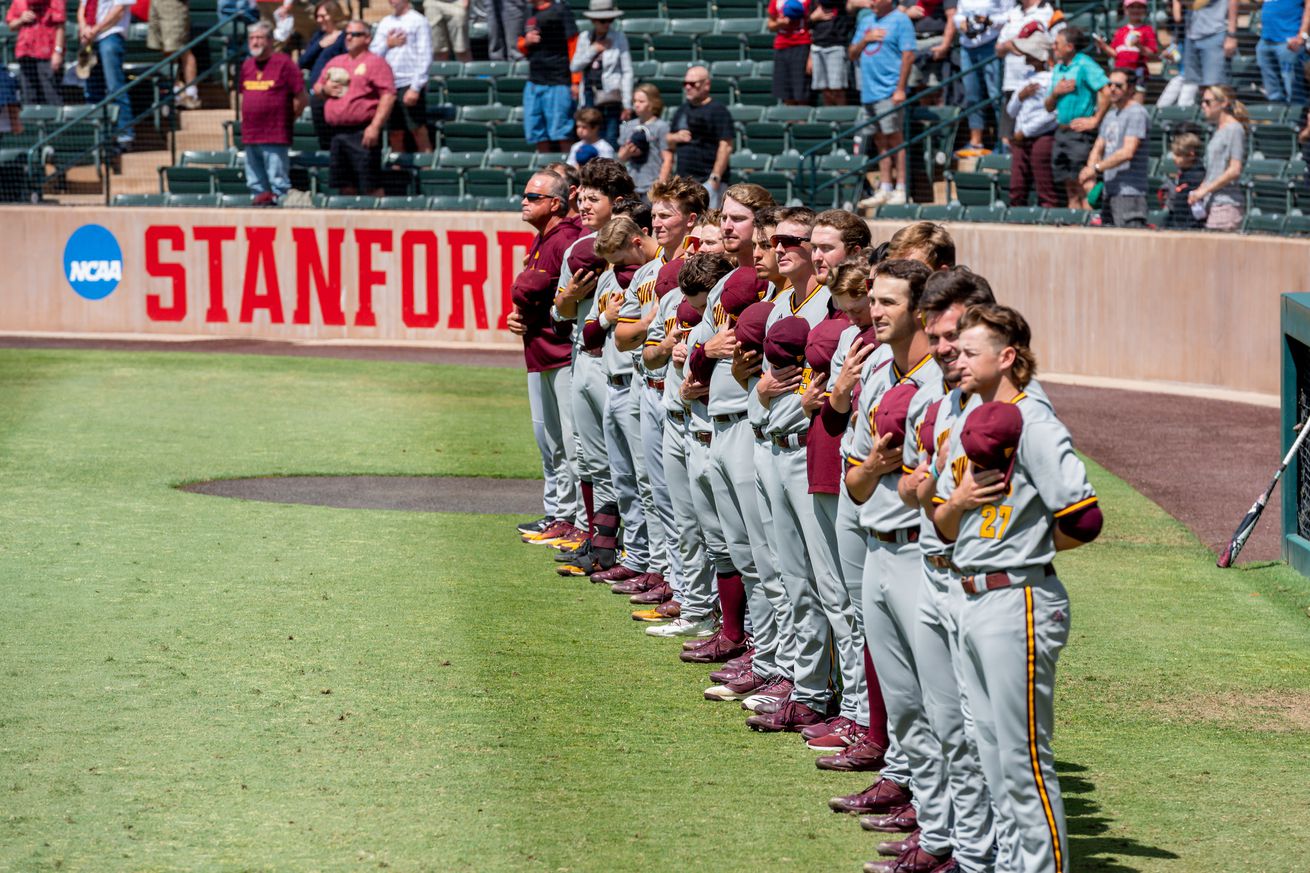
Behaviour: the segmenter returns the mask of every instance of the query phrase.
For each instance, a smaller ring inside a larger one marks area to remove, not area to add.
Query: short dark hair
[[[542,169],[554,173],[567,181],[571,188],[576,188],[579,183],[579,168],[573,166],[564,161],[556,161],[545,165]]]
[[[909,289],[909,309],[914,310],[918,309],[925,285],[932,272],[925,264],[917,260],[893,258],[882,261],[874,267],[871,276],[875,278],[884,276],[907,282]]]
[[[775,224],[780,224],[784,221],[803,225],[812,229],[816,216],[815,210],[802,206],[793,207],[780,207],[777,212]]]
[[[630,175],[621,163],[613,159],[596,158],[583,165],[579,171],[579,186],[598,190],[612,200],[631,199],[635,198],[635,185]]]
[[[850,212],[838,209],[831,209],[818,214],[812,223],[812,227],[824,226],[833,228],[839,232],[848,255],[856,248],[865,249],[871,244],[872,236],[866,221]]]
[[[709,292],[725,276],[732,272],[734,268],[731,262],[722,254],[706,253],[697,253],[688,257],[679,271],[679,287],[684,296],[692,296]]]
[[[604,117],[600,110],[594,107],[584,107],[576,111],[574,118],[575,122],[589,127],[600,128],[604,123]]]
[[[1066,25],[1056,36],[1063,36],[1076,52],[1082,52],[1088,47],[1088,37],[1081,27],[1073,25]]]
[[[632,199],[624,199],[619,201],[614,205],[613,216],[625,216],[631,218],[646,235],[652,232],[652,209],[642,201],[634,198]]]
[[[776,226],[780,220],[780,216],[783,210],[780,206],[771,205],[755,210],[753,222],[757,232],[762,226]]]
[[[674,176],[667,180],[654,182],[648,192],[648,198],[652,204],[659,200],[674,203],[683,214],[701,216],[706,212],[708,205],[708,193],[703,185],[688,176]]]
[[[962,265],[945,270],[934,271],[925,283],[918,307],[923,314],[940,314],[958,304],[967,307],[995,303],[995,298],[990,285],[985,278]]]

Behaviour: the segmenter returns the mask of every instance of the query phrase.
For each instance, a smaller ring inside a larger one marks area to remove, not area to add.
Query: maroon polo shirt
[[[302,73],[288,54],[275,53],[262,60],[249,57],[244,61],[240,73],[242,123],[241,136],[244,143],[255,145],[291,145],[294,120],[292,114],[294,98],[305,90]]]
[[[544,234],[538,234],[525,259],[525,268],[543,271],[552,277],[551,291],[517,302],[526,331],[523,337],[525,361],[528,372],[544,372],[570,365],[572,350],[571,334],[572,322],[555,322],[550,313],[567,249],[585,232],[577,217],[566,217]]]

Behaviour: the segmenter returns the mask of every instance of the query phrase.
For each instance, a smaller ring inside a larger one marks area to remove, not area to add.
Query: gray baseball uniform
[[[603,429],[604,409],[607,393],[604,369],[598,352],[594,354],[582,349],[582,329],[594,301],[595,294],[578,302],[573,341],[573,366],[571,395],[573,418],[573,450],[580,480],[592,482],[593,504],[596,508],[616,501],[611,482]],[[564,290],[572,279],[572,272],[568,264],[568,255],[573,252],[570,246],[562,267],[559,289]],[[578,242],[595,237],[595,232],[580,238]],[[586,518],[579,526],[585,528]]]
[[[1014,869],[1066,873],[1070,864],[1064,810],[1050,742],[1054,729],[1054,687],[1057,657],[1069,638],[1070,600],[1052,565],[1056,552],[1053,533],[1057,520],[1094,504],[1098,501],[1067,430],[1047,405],[1030,395],[1021,394],[1013,400],[1024,420],[1010,485],[1003,499],[963,513],[954,550],[953,584],[972,586],[978,593],[966,594],[961,613],[959,634],[964,666],[964,686],[974,719],[977,746],[987,784],[996,804],[999,862],[1013,861]],[[935,501],[947,501],[969,465],[958,435],[973,405],[969,406],[951,434],[947,468],[938,479]],[[1012,842],[1001,836],[1012,831]]]
[[[919,512],[903,503],[897,490],[902,471],[898,468],[880,477],[870,497],[860,507],[860,523],[870,532],[863,581],[863,615],[866,639],[878,676],[888,714],[888,732],[896,737],[910,767],[910,783],[917,805],[921,848],[937,856],[950,852],[950,804],[941,746],[928,724],[912,646],[917,620],[919,594],[922,587],[922,561],[918,546]],[[894,359],[873,369],[864,381],[853,427],[848,463],[861,464],[872,450],[875,440],[872,424],[881,397],[894,386],[911,382],[927,393],[942,393],[942,372],[930,355],[901,372]]]

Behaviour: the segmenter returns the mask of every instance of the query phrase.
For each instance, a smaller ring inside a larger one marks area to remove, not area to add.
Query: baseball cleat
[[[863,829],[869,831],[889,833],[909,833],[917,829],[917,813],[913,806],[908,803],[884,815],[868,815],[860,817],[860,824]]]
[[[740,656],[724,663],[720,668],[710,673],[708,678],[713,682],[725,684],[735,678],[752,669],[754,649],[753,646]]]
[[[745,639],[738,641],[733,641],[721,633],[710,644],[691,651],[684,651],[680,653],[680,659],[687,663],[722,663],[745,652],[747,645]]]
[[[823,723],[823,716],[804,704],[789,700],[774,713],[758,713],[747,718],[746,723],[752,730],[763,732],[798,732],[807,726]]]
[[[591,543],[590,539],[586,539],[578,547],[560,552],[552,557],[557,562],[569,562],[588,555],[591,551]]]
[[[631,612],[631,616],[634,621],[647,622],[663,622],[667,620],[665,617],[660,615],[654,608]]]
[[[621,564],[617,564],[609,569],[591,574],[590,579],[591,583],[611,585],[617,582],[633,579],[644,575]]]
[[[714,633],[714,626],[712,618],[695,621],[683,618],[677,618],[669,623],[646,628],[646,633],[651,636],[663,638],[684,637],[712,637]]]
[[[858,727],[850,718],[839,716],[826,722],[822,726],[816,725],[801,731],[809,749],[827,753],[838,752],[845,749],[866,733],[866,729]]]
[[[521,536],[539,534],[546,529],[553,520],[543,517],[533,521],[522,523],[515,527]]]
[[[782,701],[790,697],[794,684],[789,680],[778,676],[767,686],[755,694],[744,699],[741,705],[743,709],[755,712],[776,712]]]
[[[560,541],[575,537],[581,533],[572,524],[564,520],[555,520],[544,530],[538,534],[529,534],[522,537],[523,541],[531,544],[542,545],[553,545]]]
[[[674,619],[680,617],[682,612],[681,604],[676,600],[669,600],[660,604],[655,607],[655,611],[661,616],[666,619]]]
[[[848,772],[868,772],[881,770],[885,763],[885,749],[876,743],[866,734],[846,748],[834,754],[822,756],[816,759],[816,768],[826,770]]]
[[[893,860],[868,862],[863,867],[865,873],[947,873],[958,869],[951,855],[934,856],[916,845]]]
[[[851,795],[835,797],[829,801],[829,806],[834,812],[855,814],[885,814],[910,803],[912,795],[908,788],[885,778],[881,778],[862,792]]]
[[[875,849],[879,855],[890,857],[899,857],[909,850],[918,846],[920,831],[917,830],[905,839],[880,842]]]
[[[672,600],[674,596],[672,588],[665,582],[642,592],[635,594],[629,598],[631,603],[655,605]]]
[[[704,695],[705,699],[723,701],[739,700],[751,695],[768,683],[768,679],[757,674],[748,669],[728,681],[705,690]]]
[[[612,593],[623,595],[631,595],[645,592],[663,583],[663,577],[654,573],[646,573],[614,583],[609,587]]]

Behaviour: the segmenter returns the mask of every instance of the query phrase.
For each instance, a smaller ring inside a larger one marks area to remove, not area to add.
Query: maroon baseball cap
[[[803,318],[791,316],[775,322],[769,330],[765,338],[764,349],[765,356],[771,365],[778,368],[803,365],[805,361],[805,349],[810,330],[809,323]]]
[[[764,354],[766,324],[774,306],[773,302],[759,301],[748,306],[741,314],[735,327],[736,340],[741,344],[744,350]]]
[[[806,343],[805,354],[810,367],[816,372],[830,372],[832,358],[835,353],[841,334],[850,326],[849,321],[844,317],[840,319],[833,318],[823,321],[810,332]]]
[[[992,401],[984,403],[970,413],[966,419],[960,434],[961,445],[970,461],[980,470],[994,470],[1004,474],[1004,482],[1008,484],[1012,475],[1023,426],[1022,414],[1015,404]]]
[[[622,266],[614,266],[614,272],[617,280],[620,287],[626,290],[631,283],[633,278],[640,267],[635,265],[626,265]]]
[[[578,241],[574,244],[567,260],[567,264],[571,272],[576,274],[588,268],[598,268],[603,270],[606,264],[603,258],[596,256],[594,248],[595,237],[593,236]]]
[[[880,437],[889,434],[893,435],[890,447],[897,448],[904,444],[907,427],[906,421],[911,401],[919,389],[914,383],[906,382],[889,389],[879,400],[874,413],[874,425],[876,434]]]
[[[658,299],[662,299],[669,291],[679,287],[679,272],[684,263],[683,259],[679,258],[668,262],[660,270],[657,276],[655,287],[655,292]]]
[[[554,277],[543,271],[535,269],[525,269],[516,277],[511,290],[511,298],[518,305],[522,306],[534,299],[546,294],[554,296],[556,281]]]
[[[925,459],[931,461],[936,451],[935,432],[936,420],[943,404],[948,401],[942,400],[931,404],[925,414],[919,430],[919,439]]]
[[[704,314],[696,310],[688,301],[684,300],[679,305],[676,312],[676,317],[679,325],[685,329],[691,329],[700,323]]]
[[[726,281],[718,302],[730,319],[735,321],[747,307],[761,300],[767,287],[767,282],[759,279],[752,267],[742,267],[730,274]]]

